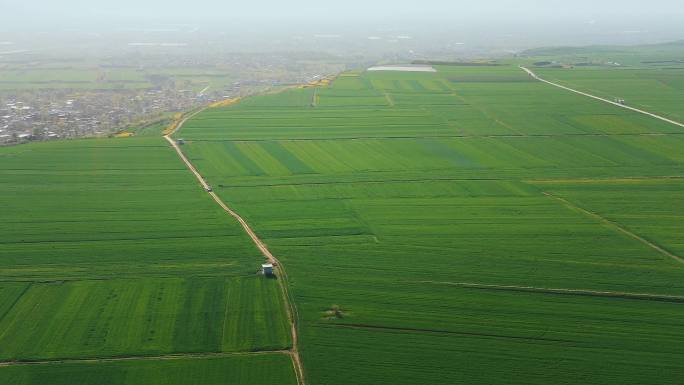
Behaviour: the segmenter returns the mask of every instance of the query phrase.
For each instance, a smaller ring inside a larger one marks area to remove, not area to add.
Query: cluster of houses
[[[164,90],[88,91],[46,90],[25,91],[15,95],[0,94],[0,144],[16,143],[34,140],[44,140],[93,136],[104,136],[131,125],[160,116],[169,111],[185,110],[207,102],[207,98],[196,93],[168,89]]]

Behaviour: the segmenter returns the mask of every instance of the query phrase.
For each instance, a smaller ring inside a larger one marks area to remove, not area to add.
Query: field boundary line
[[[398,179],[399,178],[377,179],[372,179],[356,181],[347,180],[337,181],[323,181],[319,182],[315,181],[305,182],[281,182],[254,184],[237,184],[229,186],[219,185],[220,188],[224,187],[233,189],[242,188],[265,187],[288,186],[307,186],[357,184],[405,183],[440,182],[460,181],[463,182],[491,182],[514,181],[521,181],[527,183],[552,184],[573,183],[599,183],[622,182],[666,181],[678,181],[684,178],[684,176],[645,176],[606,178],[607,177],[585,178],[567,178],[563,177],[556,179],[532,179],[498,178],[494,177],[488,178],[476,177],[478,178],[452,177],[414,178]]]
[[[170,360],[191,359],[225,358],[236,356],[255,356],[275,354],[281,354],[290,355],[290,350],[267,350],[263,351],[235,352],[218,352],[196,353],[186,353],[170,354],[154,356],[136,356],[114,357],[79,358],[57,359],[33,360],[4,361],[0,363],[0,367],[39,365],[82,363],[117,362],[138,361]]]
[[[293,363],[298,385],[305,385],[303,365],[299,354],[298,345],[298,313],[289,291],[287,275],[284,267],[277,258],[273,255],[265,244],[258,236],[251,227],[238,213],[234,211],[214,192],[206,181],[195,167],[189,160],[182,151],[177,142],[170,137],[178,132],[189,119],[209,108],[205,107],[183,118],[172,132],[167,133],[164,137],[212,199],[227,213],[240,223],[243,229],[248,235],[261,253],[271,263],[278,267],[279,274],[278,281],[285,304],[288,319],[291,326],[291,333],[292,347],[288,351]]]
[[[634,239],[665,256],[670,258],[677,262],[684,264],[684,258],[677,255],[650,241],[631,231],[617,223],[605,218],[598,214],[583,208],[563,198],[548,192],[543,192],[544,195],[561,203],[565,206],[573,210],[584,214],[597,220],[603,224],[608,226]]]
[[[407,333],[446,335],[469,336],[502,339],[525,340],[542,341],[546,342],[565,343],[572,343],[576,341],[569,340],[539,337],[532,337],[487,333],[482,333],[448,330],[429,329],[410,327],[404,327],[388,326],[364,324],[335,323],[321,325],[318,327],[327,328],[334,328],[359,330],[380,331]]]
[[[515,134],[501,134],[506,135],[513,137],[521,137],[525,138],[530,136],[523,132],[522,132],[493,115],[486,107],[484,107],[477,103],[473,103],[469,101],[462,95],[455,90],[452,90],[451,95],[462,101],[465,105],[469,105],[481,113],[484,117],[509,130]],[[462,138],[471,138],[471,136],[462,136]]]
[[[619,107],[639,113],[646,115],[671,124],[684,128],[684,123],[679,122],[644,110],[622,104],[614,101],[581,91],[553,82],[544,79],[540,77],[531,70],[521,65],[520,68],[530,75],[534,79],[548,84],[574,93],[607,103]]]
[[[615,182],[619,183],[634,182],[657,181],[677,181],[684,178],[684,175],[664,175],[660,176],[637,176],[615,177],[599,177],[577,178],[565,178],[563,177],[555,179],[551,178],[543,179],[524,179],[523,182],[545,184],[583,183],[610,183]]]
[[[567,133],[545,134],[480,134],[482,135],[468,134],[421,135],[385,136],[350,136],[328,137],[308,137],[274,138],[230,139],[196,139],[195,142],[205,142],[216,143],[223,142],[246,143],[255,143],[276,141],[289,142],[305,142],[318,141],[322,142],[333,141],[385,140],[439,139],[507,139],[564,138],[587,137],[656,137],[683,136],[684,132],[668,132],[604,133],[597,132],[595,133]],[[22,171],[26,169],[11,169],[15,171]]]
[[[508,285],[500,285],[465,282],[424,281],[417,281],[414,283],[423,283],[458,287],[462,288],[488,290],[526,292],[548,294],[569,295],[608,298],[630,299],[663,302],[684,303],[684,296],[643,293],[639,293],[612,291],[605,291],[582,289],[556,288],[550,288],[530,286]]]

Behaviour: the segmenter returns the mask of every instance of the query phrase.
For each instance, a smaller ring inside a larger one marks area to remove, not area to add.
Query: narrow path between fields
[[[598,214],[580,207],[563,198],[559,197],[544,191],[544,195],[554,199],[562,203],[566,206],[574,210],[581,212],[598,220],[604,224],[610,226],[647,246],[676,261],[684,264],[684,258],[677,255],[634,233],[618,224],[603,217]],[[540,77],[531,70],[523,66],[519,67],[534,79],[553,86],[559,88],[603,102],[622,108],[652,117],[659,120],[684,128],[684,123],[679,122],[647,111],[626,105],[584,92],[546,80]]]
[[[313,89],[312,96],[311,107],[314,108],[318,106],[318,89],[316,88]]]
[[[390,107],[395,107],[395,103],[388,92],[384,92],[384,95],[387,102]]]
[[[409,183],[440,182],[465,182],[469,181],[482,182],[492,182],[505,181],[529,183],[537,183],[541,184],[546,183],[608,183],[634,182],[653,181],[679,181],[684,179],[684,175],[665,175],[663,176],[650,176],[616,177],[577,178],[539,179],[524,179],[500,177],[492,177],[488,178],[480,177],[437,177],[415,178],[397,178],[375,179],[328,181],[312,181],[290,182],[286,181],[273,183],[242,183],[229,186],[233,189],[260,187],[293,186],[320,186],[368,184]],[[441,169],[427,171],[440,171]],[[291,201],[297,201],[296,198]]]
[[[453,286],[462,288],[503,291],[530,292],[534,293],[553,294],[610,298],[642,300],[650,301],[684,303],[684,296],[657,294],[608,291],[604,291],[581,289],[557,288],[551,288],[528,286],[506,285],[484,284],[479,283],[461,282],[427,281],[417,281],[417,283]]]
[[[677,262],[684,264],[684,258],[683,258],[644,238],[636,234],[619,224],[601,216],[601,215],[583,208],[563,198],[547,192],[543,192],[544,195],[553,199],[561,203],[565,206],[575,211],[577,211],[591,217],[608,226],[628,236],[653,249],[661,254],[674,260]]]
[[[325,328],[363,330],[388,332],[393,333],[399,332],[404,333],[429,334],[438,335],[452,335],[478,337],[513,340],[541,341],[559,343],[567,343],[571,344],[577,342],[569,339],[550,338],[531,336],[508,334],[487,333],[463,331],[443,329],[431,329],[411,327],[385,326],[379,325],[363,324],[335,323],[319,326]]]
[[[514,139],[519,138],[523,139],[536,138],[564,138],[587,137],[667,137],[671,136],[678,137],[684,136],[684,132],[652,132],[622,133],[600,133],[565,133],[543,134],[480,134],[482,135],[470,134],[420,135],[388,136],[357,136],[319,137],[279,138],[253,139],[248,138],[232,139],[197,139],[193,142],[220,142],[255,143],[274,141],[299,142],[311,142],[316,141],[320,142],[341,141],[378,140],[404,140],[427,139],[497,139],[501,138],[506,139],[510,138]],[[500,120],[497,124],[502,125]]]
[[[520,68],[529,74],[534,79],[559,88],[581,95],[613,105],[619,107],[643,114],[684,128],[684,124],[668,118],[643,110],[629,106],[581,91],[546,80],[538,76],[531,70],[521,65]]]
[[[35,360],[27,360],[0,362],[0,367],[16,366],[39,365],[78,363],[118,362],[127,361],[142,361],[165,360],[195,359],[212,358],[219,358],[239,356],[252,356],[274,354],[284,354],[289,355],[292,353],[288,350],[273,350],[271,351],[235,352],[224,352],[218,353],[214,352],[202,353],[183,353],[152,356],[129,356],[113,357],[91,358],[55,359]]]
[[[240,223],[244,230],[249,236],[259,250],[267,259],[271,263],[277,266],[279,274],[278,281],[286,307],[287,314],[291,325],[291,330],[292,348],[288,350],[289,354],[292,359],[297,379],[299,385],[305,385],[303,366],[300,357],[298,347],[298,317],[297,310],[292,301],[287,282],[287,275],[284,267],[252,229],[250,225],[238,214],[227,206],[213,190],[195,167],[184,154],[176,141],[171,138],[173,134],[180,130],[187,121],[196,115],[207,109],[205,108],[193,113],[184,118],[176,125],[174,130],[163,136],[165,138],[188,168],[193,173],[200,184],[216,203],[225,211]]]

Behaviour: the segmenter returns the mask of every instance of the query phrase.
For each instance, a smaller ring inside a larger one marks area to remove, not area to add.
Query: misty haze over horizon
[[[520,1],[504,0],[448,2],[444,1],[375,1],[371,3],[358,0],[324,3],[308,0],[294,0],[289,2],[267,1],[234,4],[218,1],[191,2],[174,0],[165,1],[155,0],[143,2],[129,0],[111,1],[66,0],[58,2],[35,1],[23,4],[0,0],[0,13],[11,16],[0,27],[0,52],[9,46],[34,48],[42,43],[50,47],[56,41],[88,41],[93,44],[113,45],[164,43],[181,45],[196,45],[198,41],[220,44],[234,50],[320,50],[331,44],[367,46],[404,43],[400,40],[414,40],[414,45],[429,46],[438,42],[437,49],[453,49],[457,52],[475,48],[482,48],[510,52],[545,45],[636,44],[654,43],[684,39],[684,8],[675,0],[658,0],[647,3],[632,0],[616,1]]]

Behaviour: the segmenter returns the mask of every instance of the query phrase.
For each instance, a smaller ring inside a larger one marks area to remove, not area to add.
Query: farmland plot
[[[4,220],[0,224],[3,279],[68,279],[101,278],[142,275],[172,276],[179,273],[241,275],[256,270],[257,253],[237,224],[226,220],[221,213],[193,182],[180,163],[158,138],[126,140],[92,140],[46,143],[1,150],[2,196],[4,207]]]
[[[568,199],[578,206],[595,213],[612,222],[620,225],[652,241],[679,256],[684,255],[684,241],[681,236],[681,225],[684,220],[684,208],[679,203],[683,196],[684,182],[678,179],[664,178],[627,179],[584,181],[540,181],[536,182],[541,188]],[[629,194],[631,200],[621,200],[623,196]]]
[[[288,357],[282,354],[266,354],[257,356],[235,356],[222,358],[218,357],[200,359],[196,358],[184,359],[148,360],[108,362],[65,363],[9,367],[0,369],[0,382],[9,385],[71,385],[75,383],[86,385],[118,385],[122,384],[137,385],[183,385],[199,383],[205,385],[241,384],[260,385],[293,385],[297,383],[290,368],[291,364]]]
[[[16,302],[0,321],[0,360],[28,360],[143,355],[159,355],[173,353],[189,353],[276,350],[285,349],[289,344],[289,336],[281,298],[275,281],[253,278],[227,279],[219,278],[204,278],[186,279],[167,279],[85,281],[58,283],[34,283]]]
[[[163,139],[150,137],[119,139],[97,139],[33,144],[0,149],[0,197],[3,203],[3,220],[0,229],[0,383],[25,384],[62,383],[187,383],[188,378],[203,378],[202,383],[218,383],[227,378],[238,384],[293,383],[294,373],[290,359],[281,353],[269,356],[205,359],[217,355],[286,350],[291,346],[289,324],[278,282],[255,275],[263,259],[239,224],[227,216],[198,185]],[[42,364],[18,367],[6,365],[15,361],[38,361]],[[165,361],[145,361],[169,355],[178,359]],[[273,375],[261,373],[260,364],[273,369]],[[63,365],[48,362],[67,359],[72,363]]]
[[[595,216],[571,206],[576,203],[675,253],[681,253],[681,186],[675,181],[656,184],[647,181],[683,174],[680,128],[537,83],[513,66],[479,68],[440,66],[437,73],[372,72],[340,77],[331,87],[318,90],[318,103],[312,105],[302,90],[201,113],[181,131],[189,143],[183,149],[219,194],[250,223],[288,269],[294,300],[299,309],[301,350],[308,381],[314,384],[401,384],[438,383],[505,384],[589,383],[606,384],[676,384],[683,375],[682,322],[684,311],[684,265]],[[647,187],[615,186],[610,180],[642,178]],[[646,200],[645,211],[636,210]]]
[[[611,99],[618,98],[625,99],[627,104],[648,110],[680,121],[684,120],[684,109],[680,101],[684,95],[684,68],[667,68],[593,69],[542,69],[537,71],[543,78],[588,92],[593,92],[600,96]]]

